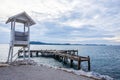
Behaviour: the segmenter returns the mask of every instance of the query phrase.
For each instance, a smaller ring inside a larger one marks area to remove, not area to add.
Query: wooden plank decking
[[[46,56],[53,56],[55,59],[60,60],[61,60],[66,63],[69,58],[70,62],[70,66],[72,67],[73,65],[73,61],[77,61],[79,63],[77,65],[78,69],[81,69],[81,62],[87,61],[88,63],[88,69],[90,72],[90,57],[89,56],[87,57],[79,56],[78,54],[78,50],[30,50],[30,57],[33,57],[33,55],[37,57],[41,56],[39,55]],[[23,53],[22,55],[23,51],[24,50],[19,50],[18,53],[18,57],[23,57]],[[27,50],[26,49],[25,53],[29,52]],[[26,54],[25,54],[26,56],[28,55]]]

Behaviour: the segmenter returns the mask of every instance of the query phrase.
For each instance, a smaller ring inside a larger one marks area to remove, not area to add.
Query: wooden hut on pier
[[[26,48],[28,50],[28,54],[30,54],[30,43],[29,45],[30,39],[30,26],[34,25],[35,23],[31,17],[25,12],[23,12],[21,13],[16,15],[9,18],[8,19],[6,22],[6,24],[9,23],[11,23],[11,38],[9,50],[7,63],[8,62],[12,62],[13,60],[13,51],[14,47],[22,47],[24,52]],[[15,29],[19,26],[16,26],[16,22],[17,23],[23,24],[23,28],[21,25],[20,27],[22,31],[18,31]],[[28,55],[29,57],[30,60],[30,55]],[[25,60],[25,57],[24,58]]]

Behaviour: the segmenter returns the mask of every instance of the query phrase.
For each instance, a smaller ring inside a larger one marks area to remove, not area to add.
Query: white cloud
[[[104,38],[104,39],[109,41],[112,42],[120,43],[120,36],[118,34],[117,36],[110,38]]]
[[[49,30],[44,25],[40,25],[48,22],[54,23],[58,25],[58,27],[60,26],[64,27],[65,26],[75,28],[77,29],[85,27],[83,26],[86,25],[92,25],[95,31],[101,32],[101,34],[113,35],[116,37],[108,38],[103,38],[100,40],[105,40],[118,42],[120,41],[120,37],[115,35],[118,33],[119,33],[120,27],[119,28],[120,24],[120,14],[118,6],[111,3],[116,3],[117,0],[113,1],[105,0],[98,1],[94,0],[0,0],[0,22],[4,22],[8,19],[7,18],[18,13],[25,11],[37,22],[36,28],[31,28],[36,32],[35,34],[32,30],[32,37],[35,39],[37,39],[38,35],[40,38],[40,36],[44,37],[44,36]],[[69,41],[75,40],[76,42],[90,40],[98,40],[101,38],[80,38],[77,34],[80,32],[76,32],[72,34],[71,33],[71,37],[75,37],[75,39],[69,38],[67,41],[71,42]],[[9,32],[9,30],[5,28],[1,27],[0,28],[1,32]],[[54,39],[54,41],[56,40],[61,41],[65,41],[67,40],[63,38],[61,39]],[[93,35],[97,33],[96,32],[94,33],[82,34],[86,36],[89,34]],[[75,14],[73,13],[81,14],[77,16],[79,17],[74,18]],[[67,19],[63,21],[59,20],[62,18],[62,20],[65,16]],[[98,34],[97,34],[98,36],[100,35]]]
[[[68,21],[60,23],[65,26],[76,27],[74,28],[79,28],[84,27],[82,26],[86,24],[85,23],[80,21],[81,20],[70,20]]]
[[[3,1],[0,0],[1,4],[0,2],[0,11],[1,9],[0,13],[0,17],[6,18],[7,17],[18,13],[23,11],[27,11],[29,14],[34,16],[35,15],[31,12],[35,12],[33,11],[40,13],[39,16],[41,17],[36,16],[38,17],[34,17],[37,18],[39,20],[41,19],[42,21],[44,17],[46,20],[50,18],[52,18],[50,19],[58,17],[62,14],[64,14],[69,11],[72,11],[72,7],[70,3],[66,1],[59,2],[59,0],[30,0],[32,1],[28,0],[3,0],[5,1],[1,0]],[[42,20],[41,18],[42,16]]]

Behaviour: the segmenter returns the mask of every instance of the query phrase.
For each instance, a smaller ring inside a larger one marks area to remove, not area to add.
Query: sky
[[[10,24],[5,24],[6,20],[11,16],[15,15],[24,11],[29,14],[36,23],[36,25],[31,26],[30,35],[30,40],[33,41],[38,41],[56,43],[60,43],[87,44],[107,44],[120,45],[120,0],[0,0],[0,43],[9,43],[10,41]]]

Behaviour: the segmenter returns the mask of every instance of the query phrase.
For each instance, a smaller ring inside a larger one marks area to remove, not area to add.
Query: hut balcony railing
[[[28,35],[29,37],[28,32],[21,32],[15,31],[14,37],[14,41],[28,41]]]

